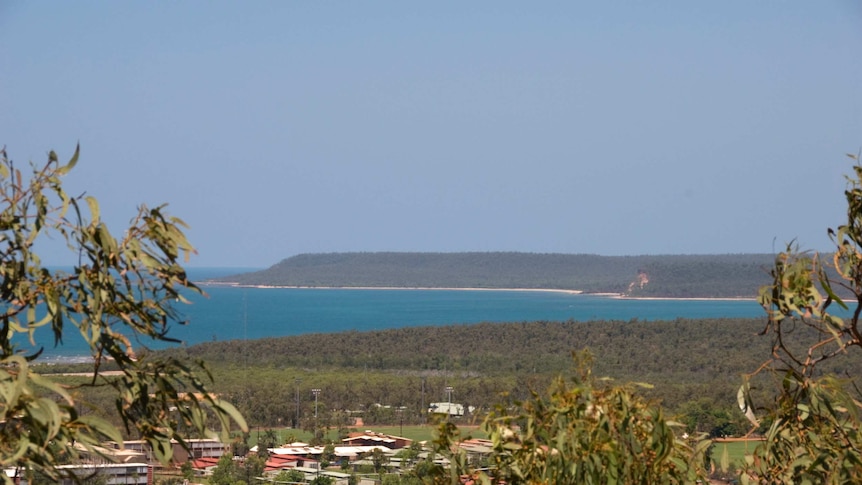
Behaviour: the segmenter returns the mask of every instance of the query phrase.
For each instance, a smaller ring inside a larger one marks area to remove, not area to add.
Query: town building
[[[153,467],[145,463],[104,463],[101,464],[61,465],[56,468],[66,471],[71,471],[79,480],[67,478],[60,481],[58,485],[77,485],[79,481],[87,478],[97,476],[105,479],[106,485],[151,485],[153,482]]]
[[[367,431],[350,433],[347,438],[341,440],[347,446],[384,446],[390,449],[399,449],[411,446],[412,440],[402,437],[380,433],[376,433],[372,431],[366,430]]]

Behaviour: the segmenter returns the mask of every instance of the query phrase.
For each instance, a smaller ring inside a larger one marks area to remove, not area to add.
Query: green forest
[[[209,365],[215,379],[211,389],[234,403],[253,427],[295,426],[304,429],[314,428],[312,388],[322,389],[318,401],[319,426],[345,429],[358,416],[367,424],[420,423],[427,421],[427,403],[447,400],[446,385],[454,388],[452,400],[476,409],[461,419],[463,424],[477,423],[496,404],[527,399],[532,391],[543,392],[555,377],[572,371],[572,352],[587,349],[593,357],[592,374],[618,383],[643,382],[651,386],[640,391],[693,429],[713,434],[744,434],[750,428],[737,406],[736,394],[744,374],[753,372],[770,355],[771,339],[757,335],[764,329],[765,319],[736,319],[724,318],[663,321],[522,322],[403,328],[379,331],[314,334],[258,340],[219,341],[161,352],[166,356],[188,361],[202,359]],[[856,355],[832,359],[820,371],[852,376],[862,373],[862,360]],[[97,414],[111,407],[96,392],[87,396]],[[793,335],[802,343],[813,337],[802,328]],[[775,389],[773,384],[763,383],[763,389]],[[764,403],[770,396],[760,395]]]
[[[554,254],[503,252],[428,253],[368,252],[364,253],[340,253],[302,254],[288,258],[265,270],[221,278],[217,282],[256,285],[315,287],[531,288],[568,289],[594,293],[616,293],[636,297],[755,297],[758,288],[769,281],[768,271],[775,257],[767,254],[622,256],[604,256],[585,254]]]

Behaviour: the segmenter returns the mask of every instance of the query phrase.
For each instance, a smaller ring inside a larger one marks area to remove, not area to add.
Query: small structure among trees
[[[455,417],[460,417],[465,415],[465,408],[463,404],[447,402],[433,402],[429,403],[428,412],[430,414],[442,414]]]

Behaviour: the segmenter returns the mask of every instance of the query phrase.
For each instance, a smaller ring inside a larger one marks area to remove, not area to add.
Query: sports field
[[[720,466],[725,458],[723,457],[726,453],[726,462],[737,468],[744,463],[744,458],[746,454],[750,454],[761,442],[761,440],[747,439],[736,439],[731,438],[727,439],[719,439],[715,441],[712,458],[716,466]]]

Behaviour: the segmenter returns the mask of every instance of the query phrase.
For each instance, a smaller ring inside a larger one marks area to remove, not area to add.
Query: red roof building
[[[342,439],[343,443],[348,446],[383,446],[392,450],[408,447],[412,444],[412,440],[407,438],[368,431],[360,433],[352,433],[346,438]]]

